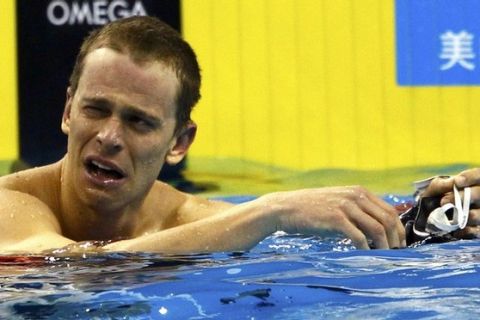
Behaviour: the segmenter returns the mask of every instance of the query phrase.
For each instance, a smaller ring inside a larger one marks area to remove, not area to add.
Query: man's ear
[[[67,88],[66,96],[66,100],[64,109],[63,113],[61,126],[62,132],[68,135],[70,130],[70,118],[71,108],[73,100],[73,97],[71,87]]]
[[[193,121],[189,121],[180,131],[177,135],[175,139],[173,140],[172,145],[166,156],[165,162],[171,165],[174,165],[180,162],[185,156],[190,146],[193,142],[196,134],[197,126]]]

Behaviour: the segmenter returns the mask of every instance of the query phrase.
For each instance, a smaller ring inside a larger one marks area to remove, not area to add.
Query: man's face
[[[141,201],[156,179],[165,159],[175,162],[181,158],[170,158],[177,148],[177,138],[174,134],[175,124],[175,99],[178,88],[178,79],[171,69],[158,62],[147,62],[140,65],[133,62],[128,55],[122,54],[107,48],[101,48],[93,51],[87,55],[78,87],[72,97],[69,92],[61,129],[68,135],[68,166],[75,189],[81,199],[92,205],[107,205],[120,207]]]

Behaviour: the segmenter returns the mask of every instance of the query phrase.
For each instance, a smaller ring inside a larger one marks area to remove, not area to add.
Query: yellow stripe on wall
[[[14,0],[0,0],[0,95],[1,99],[0,112],[0,160],[9,160],[16,159],[18,155],[17,112],[17,76],[16,63],[15,2]]]
[[[331,168],[375,169],[468,162],[475,163],[480,153],[480,146],[474,142],[476,121],[479,117],[480,89],[476,87],[400,87],[396,84],[395,57],[394,0],[182,0],[182,16],[184,35],[197,52],[203,71],[203,98],[192,115],[199,125],[198,139],[192,148],[191,157],[237,158],[298,169]]]

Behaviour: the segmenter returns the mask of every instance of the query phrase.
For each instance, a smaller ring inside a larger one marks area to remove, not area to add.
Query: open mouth
[[[109,166],[105,164],[102,164],[97,161],[93,160],[89,160],[91,161],[88,161],[86,166],[89,173],[90,174],[95,177],[104,180],[119,180],[125,177],[125,173],[124,175],[119,169]]]

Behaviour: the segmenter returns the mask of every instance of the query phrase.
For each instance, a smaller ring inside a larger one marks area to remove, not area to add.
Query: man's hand
[[[462,190],[466,187],[471,187],[471,199],[468,223],[467,222],[467,227],[454,233],[454,236],[461,238],[476,238],[480,237],[480,168],[476,168],[463,171],[457,175],[447,178],[435,178],[421,196],[438,196],[442,195],[441,204],[443,205],[447,203],[454,203],[453,184],[457,187],[461,193],[463,199],[463,194]]]
[[[391,206],[362,187],[354,186],[352,187],[341,187],[300,190],[296,191],[275,193],[267,196],[272,207],[276,207],[276,211],[280,212],[278,229],[290,233],[298,233],[322,236],[341,233],[351,239],[356,247],[360,249],[369,249],[368,240],[372,240],[375,247],[380,249],[406,247],[405,230],[398,217],[398,212]]]
[[[343,234],[351,239],[358,249],[369,249],[369,239],[376,248],[393,248],[405,246],[405,231],[394,208],[361,187],[336,187],[330,188],[308,189],[267,194],[252,201],[227,208],[223,205],[219,207],[217,213],[209,215],[204,218],[136,238],[112,243],[103,248],[107,251],[148,251],[168,253],[180,253],[248,250],[273,232],[281,230],[290,233],[298,233],[323,236]]]

